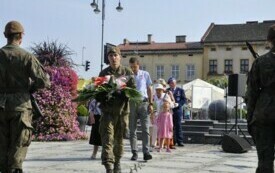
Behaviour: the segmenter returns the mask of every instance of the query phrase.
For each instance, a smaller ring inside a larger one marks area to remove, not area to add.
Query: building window
[[[231,49],[232,48],[228,47],[227,46],[226,51],[231,51]]]
[[[156,68],[157,75],[157,79],[162,78],[164,78],[164,66],[162,65],[157,65]]]
[[[145,71],[146,70],[146,66],[144,65],[140,65],[139,68],[140,70],[144,70]]]
[[[143,56],[145,55],[140,55],[141,58],[145,57]]]
[[[193,54],[188,54],[188,56],[193,56]]]
[[[240,73],[247,73],[249,70],[249,59],[241,59],[240,62]]]
[[[217,48],[213,47],[209,50],[214,51],[216,51],[216,49]]]
[[[171,77],[172,76],[176,79],[178,80],[179,78],[179,65],[172,65],[171,73]]]
[[[209,74],[217,74],[217,60],[209,60]]]
[[[247,50],[247,47],[242,47],[242,50],[245,50],[243,51]]]
[[[187,81],[191,81],[195,79],[195,65],[193,64],[187,64],[186,67],[186,79]]]
[[[224,73],[229,74],[233,72],[233,60],[227,59],[224,61]]]

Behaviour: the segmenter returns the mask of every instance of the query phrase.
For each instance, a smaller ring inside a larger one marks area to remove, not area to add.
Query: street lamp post
[[[101,41],[101,70],[103,69],[104,53],[104,29],[105,13],[105,0],[102,0],[102,26]],[[98,7],[98,0],[97,1],[96,3],[95,0],[93,0],[93,2],[89,5],[91,5],[93,9],[94,7],[94,11],[96,14],[100,13],[100,11]],[[120,0],[119,1],[119,3],[117,7],[116,8],[117,11],[120,12],[124,9],[122,7],[120,1]]]
[[[81,65],[85,66],[84,65],[84,51],[86,48],[84,45],[82,48],[82,60]]]

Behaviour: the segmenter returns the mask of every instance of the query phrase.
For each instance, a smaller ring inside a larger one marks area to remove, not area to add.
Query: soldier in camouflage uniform
[[[16,21],[12,21],[6,24],[4,34],[7,39],[7,45],[0,49],[0,142],[0,173],[22,173],[22,163],[25,159],[28,147],[30,145],[33,128],[31,124],[32,118],[32,108],[30,98],[30,92],[50,85],[48,77],[43,70],[41,65],[33,55],[24,50],[19,47],[22,41],[24,29],[20,23]]]
[[[274,155],[275,133],[275,72],[275,25],[273,25],[269,28],[267,39],[270,45],[271,49],[267,54],[261,56],[255,60],[249,73],[249,76],[247,90],[247,102],[248,115],[247,119],[249,132],[253,137],[256,143],[257,152],[258,156],[258,165],[256,173],[274,173]]]
[[[102,115],[100,123],[100,128],[99,130],[101,135],[102,143],[102,163],[105,167],[107,173],[113,173],[111,172],[120,173],[121,171],[120,162],[123,152],[123,137],[125,133],[125,129],[128,127],[129,105],[129,99],[122,95],[119,95],[112,104],[105,103],[101,103],[100,107],[102,111]],[[104,69],[100,72],[99,76],[113,75],[114,77],[127,76],[131,76],[128,82],[126,86],[134,88],[135,86],[135,82],[133,77],[133,73],[130,69],[125,67],[120,64],[121,60],[121,55],[120,51],[118,47],[110,48],[107,54],[110,66]]]

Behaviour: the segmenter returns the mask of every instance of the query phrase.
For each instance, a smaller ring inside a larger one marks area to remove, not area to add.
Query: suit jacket
[[[168,90],[170,90],[172,92],[175,100],[175,102],[179,104],[178,107],[177,107],[173,109],[177,109],[181,108],[182,110],[182,107],[185,103],[186,102],[186,98],[184,90],[182,88],[176,87],[173,92],[170,87]]]

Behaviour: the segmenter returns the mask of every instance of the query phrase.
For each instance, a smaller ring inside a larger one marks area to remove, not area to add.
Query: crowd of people
[[[89,104],[89,109],[91,116],[92,130],[89,144],[95,145],[91,158],[96,160],[98,147],[102,145],[101,159],[107,173],[121,173],[121,165],[120,160],[123,155],[123,139],[128,130],[130,131],[130,141],[133,156],[130,159],[134,161],[138,159],[137,135],[136,135],[138,119],[142,128],[142,143],[143,161],[154,159],[150,153],[150,147],[157,147],[157,151],[160,152],[165,148],[168,153],[176,146],[180,147],[184,146],[181,125],[181,121],[183,117],[183,108],[186,101],[184,90],[176,86],[176,79],[172,77],[167,80],[168,88],[164,79],[159,79],[153,90],[152,83],[149,73],[139,68],[140,64],[137,58],[131,58],[129,62],[130,68],[121,65],[121,53],[118,47],[113,47],[107,51],[109,66],[101,71],[99,76],[112,75],[117,78],[123,76],[128,76],[127,86],[138,90],[143,97],[137,102],[132,102],[124,95],[118,95],[112,105],[104,102],[99,103],[93,99]],[[0,173],[23,173],[22,164],[26,156],[27,150],[31,140],[32,130],[30,92],[50,86],[50,81],[48,76],[44,71],[42,66],[34,56],[26,51],[19,47],[22,41],[24,33],[24,28],[18,21],[11,21],[5,26],[4,34],[7,39],[7,45],[0,49],[0,145]],[[258,58],[254,61],[248,77],[247,88],[248,129],[256,144],[258,159],[258,164],[257,173],[274,173],[274,154],[275,132],[274,100],[275,72],[275,24],[268,29],[267,40],[271,48],[270,52]]]
[[[134,161],[138,159],[136,137],[137,119],[139,119],[142,127],[142,150],[144,155],[143,159],[146,161],[153,158],[150,153],[149,146],[153,147],[157,147],[157,151],[161,152],[163,148],[166,148],[166,152],[170,153],[176,144],[180,147],[184,146],[181,122],[184,115],[184,109],[188,103],[183,89],[178,87],[175,78],[171,77],[167,80],[168,88],[164,79],[159,79],[155,87],[155,92],[151,89],[152,83],[149,73],[139,69],[139,61],[135,58],[131,58],[129,64],[131,68],[128,74],[133,76],[132,82],[127,86],[136,88],[143,96],[139,103],[130,103],[128,109],[130,116],[130,142],[133,155],[131,159]],[[275,122],[273,112],[274,105],[272,105],[274,98],[274,91],[272,90],[274,85],[274,74],[275,64],[274,57],[275,24],[269,28],[267,39],[271,48],[270,52],[262,56],[254,61],[252,68],[248,76],[247,101],[248,99],[248,129],[255,142],[258,156],[258,166],[256,173],[274,173],[274,166]],[[107,173],[121,173],[120,160],[123,150],[119,150],[119,155],[115,146],[107,152],[105,147],[106,143],[103,141],[102,156],[102,164],[105,165]],[[122,69],[129,69],[120,64],[121,59],[119,47],[113,47],[107,53],[110,66],[103,70],[100,74],[121,76],[126,74],[124,70],[124,73],[119,73]],[[101,124],[106,120],[115,119],[113,116],[118,116],[124,123],[113,121],[112,125],[114,130],[116,129],[116,124],[127,124],[127,119],[123,118],[128,116],[117,113],[109,114],[102,113]],[[117,135],[114,133],[108,136],[101,132],[101,140],[108,138],[108,144],[115,144],[114,139],[119,140],[123,147],[122,141],[123,135],[119,135],[120,139],[116,139]],[[117,109],[125,108],[129,103],[126,97],[124,104],[118,105]],[[119,157],[113,158],[113,154],[118,154]],[[118,126],[118,128],[127,128],[127,126]],[[270,101],[268,102],[264,101],[267,97]],[[107,107],[100,107],[103,109],[110,109]]]
[[[98,150],[98,146],[102,146],[102,153],[101,155],[102,163],[105,167],[107,173],[121,173],[120,159],[123,153],[123,138],[126,134],[124,133],[129,133],[129,139],[131,148],[132,156],[130,160],[134,161],[138,160],[137,129],[139,123],[141,127],[141,135],[143,159],[145,161],[153,159],[151,152],[155,150],[161,152],[165,148],[168,153],[177,146],[184,147],[181,123],[184,113],[184,105],[186,101],[184,90],[178,87],[175,78],[171,77],[166,81],[163,79],[158,79],[157,83],[153,84],[149,72],[140,69],[140,61],[136,58],[130,58],[129,63],[129,67],[125,67],[120,64],[121,60],[121,53],[118,47],[111,47],[107,53],[109,62],[109,66],[101,72],[99,76],[110,75],[117,77],[127,75],[130,77],[126,86],[135,88],[142,96],[140,100],[130,100],[126,97],[122,96],[118,97],[114,105],[108,105],[104,103],[97,103],[96,100],[91,100],[89,104],[90,116],[92,123],[92,129],[90,139],[90,144],[95,145],[90,159],[95,159]]]

